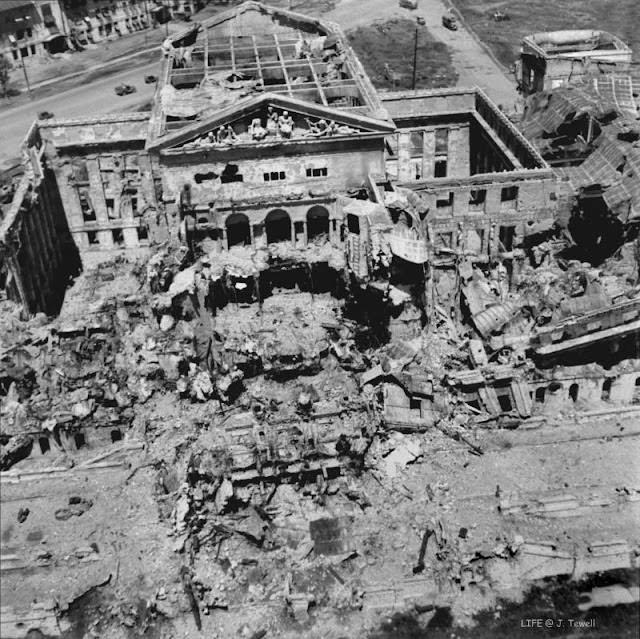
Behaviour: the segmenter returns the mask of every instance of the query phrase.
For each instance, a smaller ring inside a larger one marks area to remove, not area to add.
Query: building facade
[[[5,0],[0,5],[0,54],[12,61],[24,61],[47,54],[58,53],[68,48],[67,38],[69,31],[63,8],[59,0]]]
[[[50,120],[37,123],[66,212],[69,230],[80,253],[142,248],[176,234],[187,244],[204,241],[218,253],[242,247],[250,253],[279,245],[291,253],[325,246],[342,252],[350,270],[361,283],[373,280],[380,260],[401,270],[413,262],[426,273],[441,269],[444,280],[466,260],[484,268],[504,260],[512,273],[524,256],[523,246],[541,226],[552,224],[556,210],[553,172],[506,117],[477,89],[452,89],[405,93],[378,93],[337,25],[248,1],[205,21],[198,30],[189,29],[171,38],[151,112],[71,120]],[[410,332],[420,325],[420,303],[398,314],[396,322]]]

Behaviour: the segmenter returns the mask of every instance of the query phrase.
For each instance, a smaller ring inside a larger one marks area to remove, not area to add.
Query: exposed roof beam
[[[208,76],[208,69],[209,61],[208,56],[209,52],[208,43],[208,29],[204,28],[204,80],[206,83]]]
[[[263,89],[264,87],[264,79],[258,51],[255,35],[252,35],[251,38],[252,38],[254,54],[258,73]]]
[[[232,72],[235,73],[236,71],[235,51],[233,34],[231,34],[230,36],[229,51],[230,49],[231,58]]]
[[[322,102],[326,106],[328,106],[328,102],[325,94],[323,89],[310,57],[306,52],[305,57],[308,63],[310,68]]]
[[[290,95],[292,95],[291,90],[291,85],[284,61],[284,59],[280,47],[279,41],[276,33],[273,33],[273,35],[278,55],[283,73],[288,89]]]

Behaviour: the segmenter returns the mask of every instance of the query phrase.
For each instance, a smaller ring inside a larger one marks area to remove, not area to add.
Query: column
[[[410,147],[411,143],[410,138],[410,133],[406,132],[399,133],[397,138],[398,142],[398,178],[400,182],[412,181],[410,155]]]
[[[435,142],[435,131],[432,129],[423,131],[423,146],[422,169],[422,178],[425,179],[433,178],[434,174]]]

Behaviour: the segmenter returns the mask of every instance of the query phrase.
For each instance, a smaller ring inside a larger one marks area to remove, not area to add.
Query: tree
[[[12,64],[4,55],[0,54],[0,93],[2,97],[6,97],[9,83],[9,74],[12,68]]]

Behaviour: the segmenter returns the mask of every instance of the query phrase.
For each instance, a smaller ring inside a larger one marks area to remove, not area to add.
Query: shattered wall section
[[[98,249],[133,248],[147,245],[149,238],[149,225],[145,220],[157,212],[157,202],[150,158],[143,150],[148,122],[148,114],[133,114],[93,120],[53,122],[42,127],[42,136],[49,144],[47,152],[51,158],[73,239],[81,252]]]
[[[55,314],[61,306],[69,276],[77,271],[79,264],[78,256],[72,241],[67,224],[63,205],[53,172],[43,154],[43,146],[35,126],[26,140],[27,170],[17,188],[7,214],[0,227],[0,283],[5,290],[8,298],[22,304],[27,312]]]

